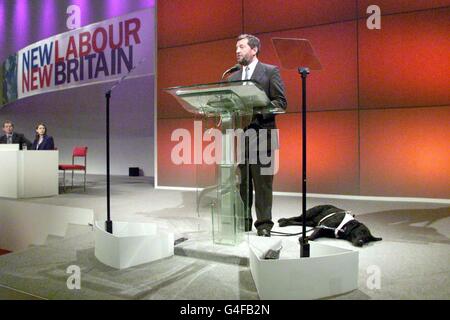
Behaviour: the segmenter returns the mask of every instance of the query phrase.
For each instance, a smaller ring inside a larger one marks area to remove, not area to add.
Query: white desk
[[[36,151],[0,150],[0,197],[11,198],[27,198],[53,196],[58,194],[58,171],[59,151]]]

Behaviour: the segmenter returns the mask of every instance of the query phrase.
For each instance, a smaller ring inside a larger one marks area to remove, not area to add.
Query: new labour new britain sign
[[[83,85],[116,80],[126,75],[135,67],[132,73],[133,77],[147,75],[153,73],[153,52],[154,22],[152,8],[97,23],[52,37],[38,42],[28,46],[17,53],[17,99],[51,91],[60,90]]]

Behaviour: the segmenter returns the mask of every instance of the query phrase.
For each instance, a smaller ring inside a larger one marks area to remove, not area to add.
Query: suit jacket
[[[283,82],[280,75],[279,68],[275,66],[258,62],[252,75],[251,80],[255,80],[265,92],[271,102],[272,105],[286,109],[287,107],[287,101],[285,95],[285,90]],[[275,118],[275,114],[256,114],[252,120],[252,124],[262,128],[271,129],[276,128]],[[241,70],[231,75],[228,80],[232,81],[241,80],[242,76],[243,68]]]
[[[256,81],[265,92],[273,106],[281,108],[285,110],[287,107],[287,101],[285,95],[285,89],[284,84],[281,78],[279,69],[277,66],[261,63],[259,60],[250,79]],[[267,150],[278,149],[278,136],[271,138],[270,129],[276,129],[275,114],[254,114],[250,124],[246,129],[251,128],[255,129],[257,131],[259,140],[259,129],[268,129],[267,142]],[[230,81],[242,80],[242,73],[244,68],[241,68],[241,70],[231,75],[228,79]],[[250,136],[250,149],[253,149],[252,144],[252,139]],[[272,140],[276,141],[276,144],[271,143]]]
[[[54,141],[52,137],[50,136],[45,135],[41,144],[38,147],[39,138],[35,139],[32,145],[31,149],[34,150],[54,150]]]
[[[22,151],[22,146],[24,143],[26,144],[28,149],[31,148],[31,142],[27,139],[26,139],[24,135],[19,133],[13,133],[12,136],[12,143],[15,144],[19,144],[20,151],[21,149]],[[0,144],[6,144],[7,142],[7,137],[8,136],[4,135],[0,137]]]

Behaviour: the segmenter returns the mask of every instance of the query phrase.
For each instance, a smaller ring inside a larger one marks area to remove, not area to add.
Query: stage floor
[[[38,298],[43,299],[259,299],[246,261],[248,257],[245,245],[234,249],[224,246],[212,246],[210,210],[204,198],[197,213],[197,191],[155,190],[151,179],[143,177],[113,177],[111,192],[111,216],[113,221],[154,222],[160,227],[175,233],[175,238],[184,236],[190,239],[181,245],[186,248],[201,247],[201,251],[176,249],[175,257],[119,271],[103,265],[94,257],[93,233],[90,227],[71,226],[65,238],[50,238],[44,246],[36,246],[20,251],[0,256],[0,299]],[[307,207],[323,204],[332,204],[352,212],[356,218],[367,225],[374,236],[382,237],[384,241],[372,243],[362,248],[357,248],[343,240],[319,239],[318,242],[359,251],[359,273],[358,290],[330,299],[450,299],[450,207],[448,203],[432,203],[315,198],[307,197]],[[93,209],[96,220],[106,220],[106,199],[105,176],[88,176],[87,190],[78,187],[56,197],[20,200],[33,203]],[[292,196],[274,196],[273,220],[300,215],[301,198]],[[66,285],[67,275],[66,270],[71,264],[81,267],[81,290],[69,290]],[[299,232],[301,227],[278,228],[273,230]],[[373,277],[375,273],[380,275],[379,287],[373,287]],[[285,239],[291,247],[296,246],[297,236]]]

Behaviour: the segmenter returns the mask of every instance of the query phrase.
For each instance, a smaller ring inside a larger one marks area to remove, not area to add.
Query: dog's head
[[[366,244],[373,241],[378,241],[382,240],[382,238],[378,238],[371,235],[370,231],[363,223],[359,223],[355,228],[353,228],[349,235],[349,239],[347,240],[350,240],[354,246],[361,247]]]

